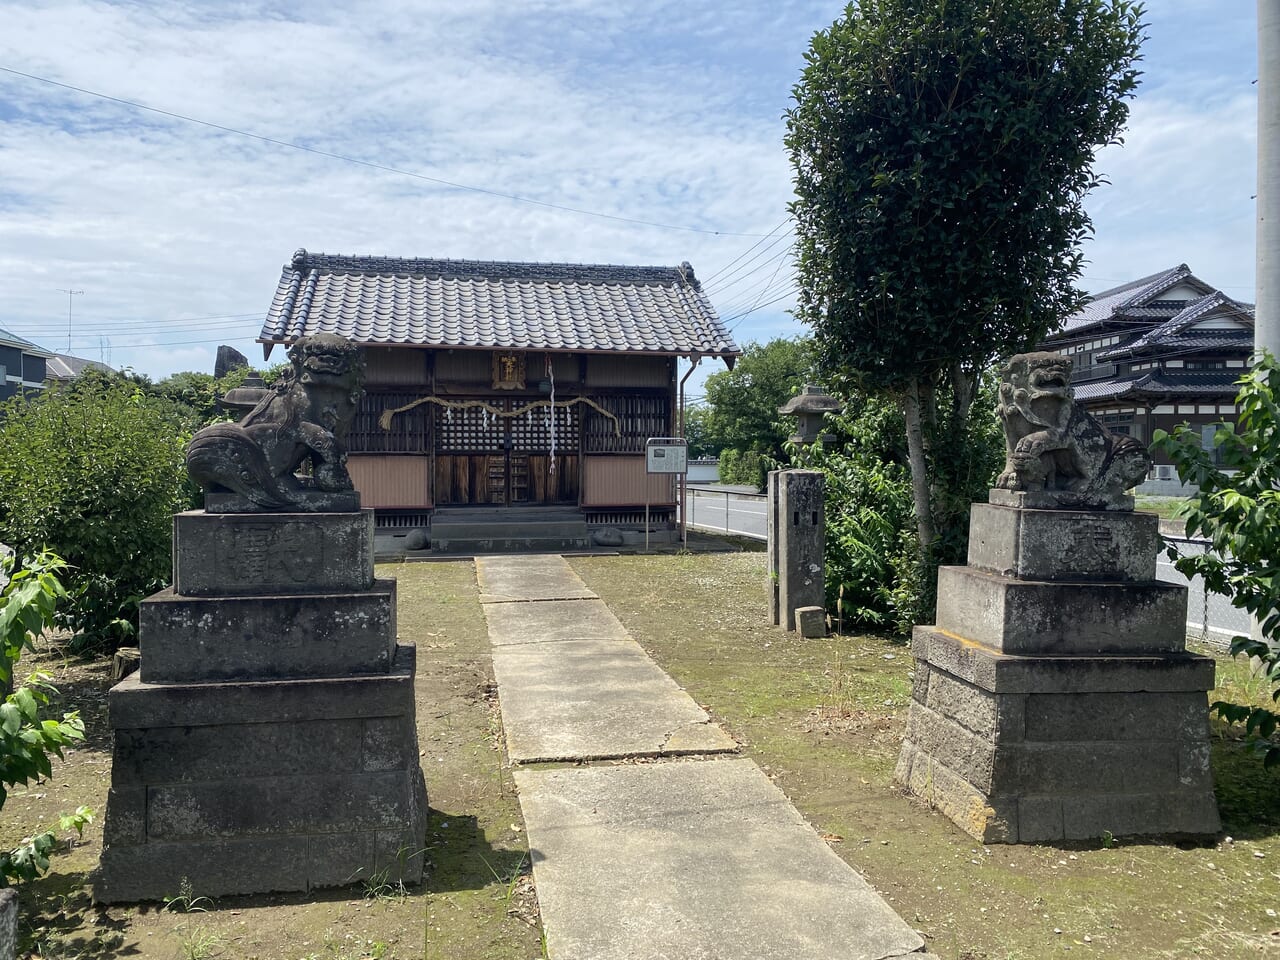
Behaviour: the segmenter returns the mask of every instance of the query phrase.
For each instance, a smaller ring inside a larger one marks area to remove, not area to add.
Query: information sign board
[[[679,438],[648,438],[646,442],[646,469],[649,474],[685,474],[687,470],[687,442]]]

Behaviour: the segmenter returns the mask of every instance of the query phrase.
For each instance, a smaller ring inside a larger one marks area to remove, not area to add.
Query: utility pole
[[[1259,358],[1265,350],[1280,359],[1280,4],[1273,0],[1257,0],[1258,54],[1257,175],[1256,289],[1254,355]],[[1252,616],[1251,633],[1254,639],[1263,640],[1260,619]]]
[[[1280,359],[1280,4],[1273,0],[1257,0],[1258,63],[1257,102],[1257,195],[1255,353],[1259,355],[1265,349]]]
[[[85,291],[69,291],[60,287],[57,292],[67,294],[67,353],[72,352],[72,297],[77,297]]]

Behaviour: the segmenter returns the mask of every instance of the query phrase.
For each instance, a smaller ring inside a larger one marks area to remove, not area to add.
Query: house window
[[[1231,423],[1219,422],[1201,425],[1201,448],[1210,454],[1211,462],[1219,466],[1223,459],[1221,446],[1215,446],[1214,439],[1218,430],[1225,427],[1229,430],[1235,430]]]
[[[1132,413],[1124,413],[1105,414],[1101,418],[1106,429],[1115,434],[1132,435],[1134,417]]]

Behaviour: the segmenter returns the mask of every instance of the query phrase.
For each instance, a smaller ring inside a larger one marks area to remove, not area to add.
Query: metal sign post
[[[687,442],[681,438],[648,438],[646,442],[646,474],[658,474],[681,475],[687,473]],[[645,528],[646,526],[645,553],[649,551],[650,501],[648,489],[646,483]],[[680,503],[681,517],[685,506]]]

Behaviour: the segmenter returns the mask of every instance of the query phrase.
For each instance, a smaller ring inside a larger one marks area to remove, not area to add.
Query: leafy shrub
[[[721,451],[719,462],[719,479],[721,483],[748,485],[753,486],[758,490],[764,488],[765,476],[771,465],[767,458],[756,450],[740,450],[729,448]]]
[[[827,416],[827,425],[838,438],[832,446],[789,447],[793,467],[823,471],[826,485],[826,578],[828,611],[846,624],[888,628],[901,635],[909,634],[913,625],[933,622],[938,564],[965,563],[970,503],[984,499],[1004,456],[1003,435],[995,416],[974,416],[962,442],[951,442],[942,430],[932,439],[937,453],[932,463],[937,537],[925,557],[920,554],[901,411],[895,401],[858,395],[850,399],[843,414]],[[994,410],[995,377],[983,377],[975,402]],[[944,404],[940,414],[950,416],[950,409]]]
[[[0,499],[0,539],[26,555],[48,547],[68,562],[68,600],[57,609],[57,623],[76,634],[72,649],[114,649],[136,633],[137,602],[169,580],[172,513],[186,507],[191,493],[184,467],[184,432],[168,403],[148,395],[140,385],[124,377],[88,374],[66,386],[7,403],[0,413]]]
[[[84,738],[84,727],[76,713],[65,713],[60,721],[41,718],[41,710],[50,703],[50,695],[56,692],[46,675],[35,671],[23,683],[14,685],[14,670],[24,650],[33,649],[35,639],[52,625],[57,604],[66,594],[57,576],[66,566],[58,557],[45,553],[21,565],[11,556],[0,557],[0,670],[0,687],[11,690],[0,704],[0,809],[7,799],[9,788],[52,776],[51,756],[63,757],[62,749]],[[24,839],[16,849],[0,852],[0,886],[5,886],[10,879],[31,879],[48,869],[48,854],[58,845],[54,829]],[[81,831],[92,818],[92,811],[84,807],[61,819],[57,829]]]
[[[172,406],[172,413],[176,415],[188,433],[210,423],[238,418],[221,405],[221,398],[230,390],[242,385],[251,371],[247,366],[230,371],[220,379],[205,373],[186,371],[173,374],[153,384],[144,384],[144,388],[148,394],[169,402]]]
[[[1213,463],[1213,449],[1203,450],[1200,433],[1183,424],[1171,435],[1161,429],[1154,432],[1154,445],[1172,459],[1181,480],[1199,488],[1180,513],[1185,517],[1188,537],[1200,533],[1212,543],[1203,555],[1181,557],[1171,544],[1167,550],[1177,569],[1187,577],[1201,576],[1209,590],[1226,595],[1258,621],[1261,638],[1234,636],[1230,647],[1233,655],[1257,658],[1259,673],[1273,686],[1272,701],[1280,700],[1280,364],[1268,355],[1238,381],[1240,387],[1236,400],[1238,415],[1235,430],[1223,424],[1214,435],[1212,447],[1218,451],[1220,464]],[[1243,723],[1248,736],[1264,757],[1265,767],[1280,765],[1280,746],[1272,740],[1280,724],[1280,715],[1275,710],[1216,701],[1211,708],[1229,723]]]
[[[821,471],[825,478],[825,565],[827,608],[843,626],[895,627],[902,618],[899,604],[910,600],[898,588],[902,567],[909,567],[916,550],[909,471],[885,443],[885,437],[899,435],[888,430],[897,414],[891,403],[868,400],[856,416],[829,416],[829,424],[843,441],[826,449],[821,444],[789,448],[793,467]]]
[[[84,828],[94,820],[94,810],[82,805],[73,813],[60,816],[57,825],[32,836],[26,837],[17,847],[7,851],[0,851],[0,886],[5,886],[9,880],[32,880],[49,870],[49,855],[59,846],[58,834],[75,830],[77,837],[82,837]]]

